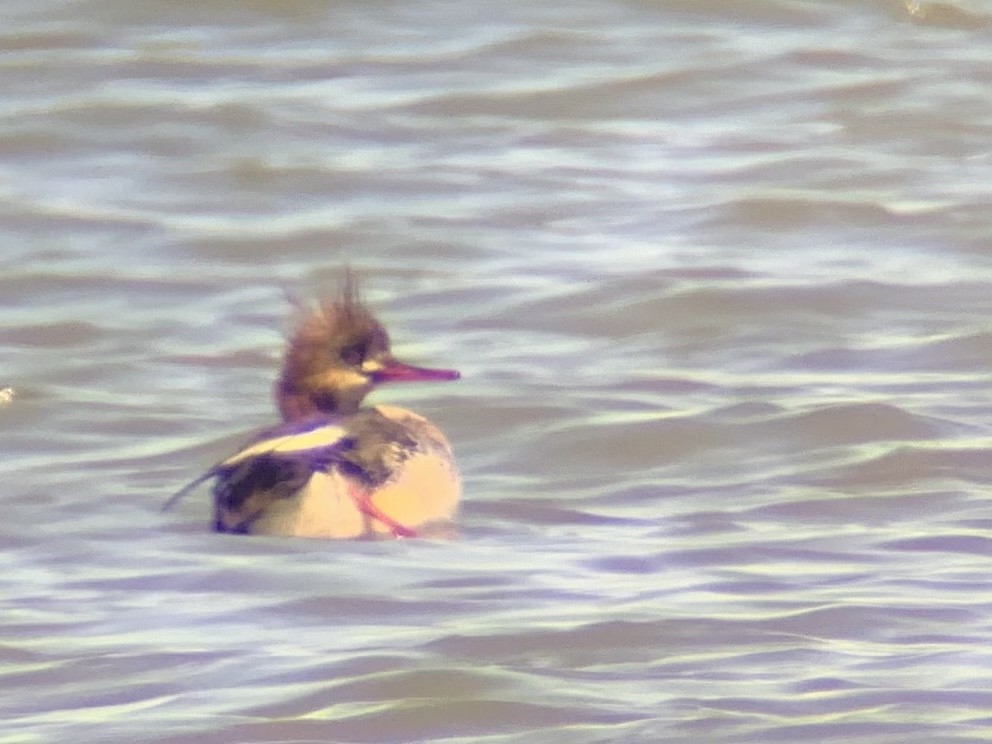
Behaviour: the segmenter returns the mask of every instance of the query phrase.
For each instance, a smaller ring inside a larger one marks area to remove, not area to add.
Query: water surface
[[[0,314],[0,437],[5,478],[0,544],[0,742],[761,742],[984,742],[992,728],[992,514],[988,494],[992,478],[992,260],[990,252],[992,6],[984,3],[579,1],[568,7],[444,2],[145,2],[44,0],[6,3],[0,39]],[[275,414],[269,396],[290,311],[285,290],[315,294],[334,288],[345,263],[363,277],[365,293],[410,361],[461,369],[459,383],[383,389],[375,399],[407,405],[439,422],[454,443],[467,487],[458,540],[361,543],[239,538],[210,534],[205,493],[162,515],[165,498]]]

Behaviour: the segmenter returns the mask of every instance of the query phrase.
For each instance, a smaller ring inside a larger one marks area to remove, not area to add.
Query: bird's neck
[[[274,396],[279,411],[284,421],[288,422],[301,420],[320,414],[342,416],[352,415],[360,409],[361,398],[356,399],[330,391],[311,392],[307,391],[302,391],[280,380],[274,387]]]

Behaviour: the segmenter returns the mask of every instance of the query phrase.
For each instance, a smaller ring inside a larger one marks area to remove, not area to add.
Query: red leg
[[[390,529],[394,537],[417,537],[416,531],[397,522],[383,512],[373,503],[369,491],[349,483],[348,490],[359,511],[371,518],[384,524]]]

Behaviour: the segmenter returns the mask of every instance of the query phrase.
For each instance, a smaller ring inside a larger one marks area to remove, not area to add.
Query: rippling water
[[[5,4],[0,53],[0,438],[5,472],[0,530],[0,742],[868,742],[980,742],[992,732],[992,461],[992,221],[988,208],[992,168],[992,6],[987,3],[582,1],[568,6],[450,2],[215,2],[12,0]],[[206,495],[160,514],[167,496],[275,413],[268,396],[289,311],[285,292],[332,288],[346,262],[365,278],[365,292],[410,360],[461,369],[459,384],[383,389],[377,400],[401,402],[436,419],[454,442],[467,487],[458,540],[365,543],[239,538],[209,534]]]

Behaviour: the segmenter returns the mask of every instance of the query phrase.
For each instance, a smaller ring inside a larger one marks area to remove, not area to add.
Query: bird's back
[[[365,409],[345,418],[327,417],[272,428],[214,469],[215,529],[222,532],[292,536],[342,538],[414,534],[426,525],[449,522],[455,518],[462,488],[449,443],[439,429],[419,415],[398,407],[383,406]]]

